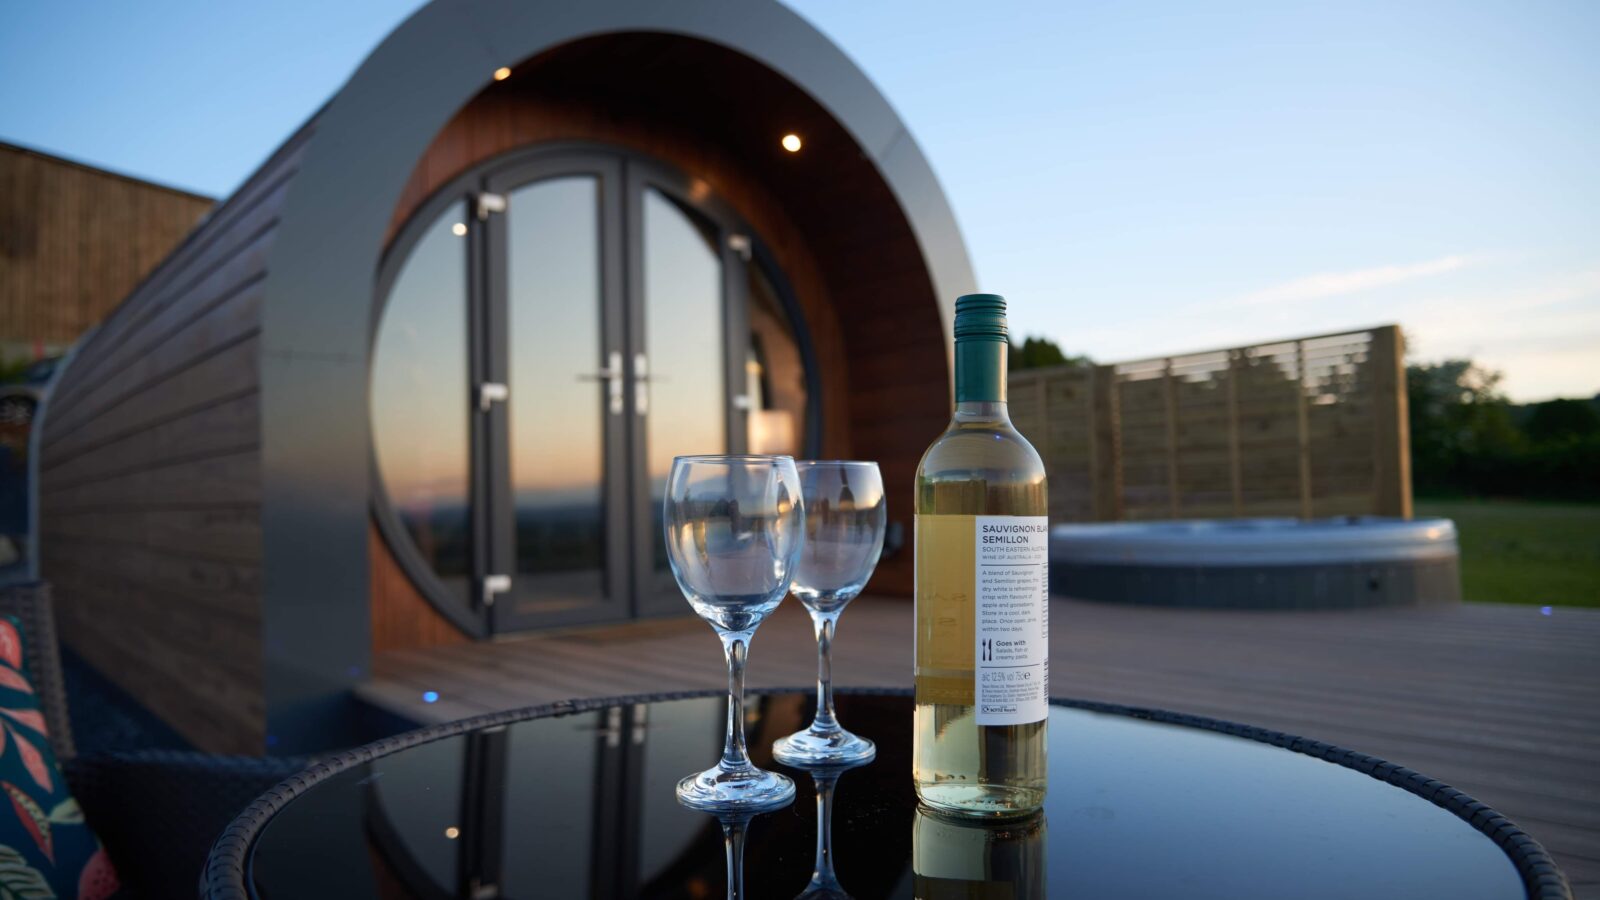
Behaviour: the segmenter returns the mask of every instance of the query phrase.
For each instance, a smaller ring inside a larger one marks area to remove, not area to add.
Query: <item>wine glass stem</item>
[[[750,767],[745,738],[744,692],[746,663],[751,632],[726,632],[721,635],[728,667],[728,722],[722,764],[723,768],[738,769]]]
[[[812,730],[819,732],[828,732],[837,728],[831,679],[831,650],[838,614],[812,611],[818,654],[817,707]]]

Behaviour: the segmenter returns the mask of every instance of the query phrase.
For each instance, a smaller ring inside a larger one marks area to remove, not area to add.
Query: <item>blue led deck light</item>
[[[423,702],[430,704],[434,703],[439,699],[439,695],[436,691],[425,691],[422,695]]]

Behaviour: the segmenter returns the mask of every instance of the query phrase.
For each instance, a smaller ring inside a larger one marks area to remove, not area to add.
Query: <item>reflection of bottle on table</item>
[[[920,900],[1017,900],[1046,897],[1046,822],[1042,811],[1023,818],[996,822],[948,816],[919,805],[914,819],[913,856],[914,896]]]

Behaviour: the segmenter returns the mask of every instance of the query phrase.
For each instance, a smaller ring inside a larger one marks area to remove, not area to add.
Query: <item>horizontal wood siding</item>
[[[56,386],[42,425],[40,475],[41,575],[55,584],[62,639],[197,746],[210,751],[260,753],[265,749],[265,715],[262,683],[259,352],[262,285],[278,217],[308,130],[289,142],[136,289],[81,346]]]
[[[48,348],[63,346],[97,323],[188,234],[214,204],[209,198],[137,180],[7,144],[0,144],[0,342],[35,344]]]

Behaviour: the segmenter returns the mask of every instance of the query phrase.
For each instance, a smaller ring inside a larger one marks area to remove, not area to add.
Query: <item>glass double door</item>
[[[746,313],[750,239],[707,206],[689,201],[695,192],[672,172],[633,158],[586,153],[538,158],[488,173],[476,205],[484,255],[474,433],[478,529],[479,611],[494,632],[670,613],[684,609],[666,561],[661,531],[662,495],[674,455],[745,451],[750,327]]]

